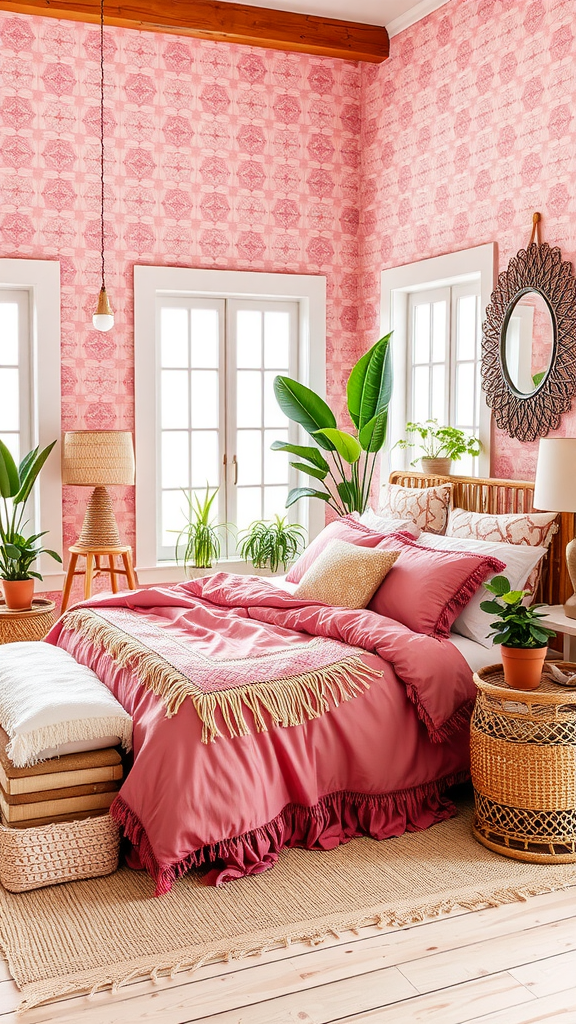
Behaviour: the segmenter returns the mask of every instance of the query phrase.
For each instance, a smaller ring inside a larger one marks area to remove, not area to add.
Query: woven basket
[[[56,620],[54,602],[40,598],[34,598],[31,609],[20,611],[7,609],[5,602],[0,599],[0,644],[11,643],[21,641],[42,641]]]
[[[21,892],[59,883],[111,874],[117,868],[119,849],[119,830],[117,824],[106,814],[77,821],[57,823],[23,829],[18,829],[0,826],[0,881],[4,888],[12,892]]]
[[[484,668],[474,677],[478,691],[471,727],[471,772],[475,795],[476,814],[473,834],[485,846],[507,856],[523,861],[557,863],[576,862],[576,691],[557,685],[544,674],[539,689],[531,691],[511,690],[506,686],[501,665]],[[559,667],[574,673],[576,665],[560,662]]]

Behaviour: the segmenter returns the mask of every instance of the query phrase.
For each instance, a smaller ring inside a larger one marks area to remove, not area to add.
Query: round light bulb
[[[102,332],[108,332],[114,325],[114,318],[113,314],[103,314],[95,313],[92,318],[94,328]]]

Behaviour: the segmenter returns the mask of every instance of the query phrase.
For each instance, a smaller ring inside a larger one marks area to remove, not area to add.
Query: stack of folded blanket
[[[64,650],[41,642],[21,642],[0,646],[0,816],[2,825],[19,828],[83,819],[106,813],[121,785],[123,770],[119,747],[130,750],[132,723],[130,717],[92,670],[80,665]]]

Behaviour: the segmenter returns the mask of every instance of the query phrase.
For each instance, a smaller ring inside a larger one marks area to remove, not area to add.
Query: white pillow
[[[533,569],[546,554],[548,549],[542,546],[519,545],[500,542],[480,541],[466,538],[441,536],[426,533],[422,533],[417,542],[423,546],[440,550],[469,551],[498,558],[506,567],[495,575],[504,575],[509,579],[512,589],[523,589]],[[492,647],[492,635],[489,628],[492,617],[480,609],[480,602],[492,598],[482,585],[452,625],[452,631],[475,641],[486,647]],[[491,576],[485,582],[490,582]]]
[[[359,522],[376,532],[387,534],[395,532],[409,532],[416,540],[420,536],[421,531],[418,525],[412,520],[395,518],[391,516],[385,516],[377,514],[373,509],[369,507],[358,517]]]
[[[17,642],[0,646],[0,724],[8,735],[7,755],[16,767],[30,766],[47,757],[63,752],[64,745],[74,744],[74,749],[90,750],[101,748],[103,739],[112,739],[112,746],[119,741],[126,750],[131,749],[132,723],[130,716],[92,670],[77,663],[67,651],[44,642]]]

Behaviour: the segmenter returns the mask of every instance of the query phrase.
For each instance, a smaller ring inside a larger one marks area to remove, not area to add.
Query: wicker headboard
[[[411,471],[393,471],[390,476],[390,483],[411,487],[426,487],[441,483],[453,484],[452,506],[476,512],[503,513],[519,513],[533,511],[534,482],[458,476],[444,476],[428,475]],[[565,552],[566,545],[575,535],[575,515],[571,513],[559,513],[558,518],[559,529],[553,538],[544,565],[536,599],[552,605],[561,604],[572,594],[572,586],[567,570]]]

